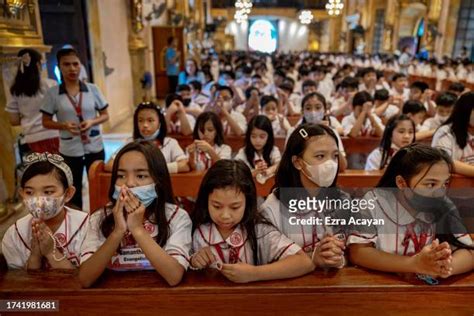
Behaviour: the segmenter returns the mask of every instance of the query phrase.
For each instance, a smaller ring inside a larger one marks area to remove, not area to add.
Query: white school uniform
[[[400,112],[400,110],[397,106],[390,104],[389,104],[387,108],[383,114],[382,113],[382,118],[388,119],[387,120],[396,115]]]
[[[286,132],[280,123],[280,119],[276,118],[272,121],[271,122],[274,135],[275,136],[285,136],[286,134]],[[289,122],[285,116],[284,119],[283,117],[284,122],[283,124],[287,124],[287,126],[291,126],[289,123]]]
[[[265,218],[266,218],[286,236],[296,243],[305,253],[311,257],[318,244],[324,237],[326,233],[332,233],[336,235],[341,235],[345,239],[347,235],[345,227],[341,226],[309,225],[292,225],[290,222],[290,217],[294,216],[299,219],[321,218],[325,215],[329,215],[330,211],[326,212],[325,210],[319,214],[317,210],[303,211],[299,210],[294,213],[290,213],[288,209],[282,205],[273,191],[261,206],[260,209]],[[343,194],[343,199],[349,199],[347,195]],[[341,216],[335,216],[335,218],[341,218]]]
[[[212,165],[212,161],[211,156],[207,153],[201,151],[196,155],[195,153],[196,165],[196,169],[197,171],[201,171],[209,169]],[[225,144],[220,145],[219,147],[216,143],[213,147],[214,150],[221,160],[222,159],[231,159],[232,151],[231,147]],[[187,151],[186,154],[189,160],[189,154]]]
[[[191,105],[194,105],[193,108],[196,108],[196,106],[200,108],[202,108],[207,105],[210,101],[210,99],[207,95],[200,93],[193,97]]]
[[[451,156],[453,160],[458,160],[468,164],[474,165],[474,135],[469,134],[467,139],[467,143],[464,148],[460,148],[456,141],[455,137],[451,130],[451,124],[441,126],[435,133],[433,137],[432,143],[432,147],[440,148],[444,150]]]
[[[281,154],[279,148],[276,146],[274,146],[270,154],[270,160],[271,164],[268,167],[272,166],[279,163],[281,159]],[[245,153],[245,147],[244,147],[240,149],[239,150],[237,154],[234,158],[236,160],[240,160],[244,162],[249,168],[253,169],[250,163],[247,158],[246,154]],[[254,158],[254,162],[259,159],[263,160],[263,157],[255,153]]]
[[[384,225],[373,226],[369,229],[365,226],[356,226],[360,229],[362,227],[367,228],[361,231],[355,230],[349,234],[348,244],[362,244],[373,243],[377,249],[388,253],[411,256],[416,254],[421,251],[423,247],[432,243],[436,235],[436,225],[432,214],[419,212],[415,218],[409,211],[404,208],[395,196],[393,191],[380,189],[376,189],[367,193],[363,199],[376,201],[374,210],[362,210],[360,216],[373,219],[383,219]],[[459,241],[467,245],[473,244],[469,234],[454,234]]]
[[[357,119],[355,118],[354,113],[351,113],[343,118],[342,122],[342,126],[344,131],[344,135],[349,135]],[[375,130],[370,121],[367,117],[364,124],[362,127],[360,132],[358,136],[367,136],[372,135],[372,134]],[[374,114],[373,115],[374,119],[378,125],[382,128],[383,131],[384,127],[384,126],[380,118]]]
[[[195,231],[193,237],[193,252],[195,253],[205,247],[209,247],[219,263],[231,264],[241,262],[253,265],[257,264],[253,259],[253,252],[245,230],[241,225],[238,225],[226,240],[223,239],[214,223],[208,223],[199,226]],[[257,224],[255,228],[257,240],[259,264],[262,265],[274,262],[295,254],[302,249],[273,226],[265,224]]]
[[[237,111],[233,110],[230,114],[232,118],[237,124],[243,132],[244,133],[246,132],[247,126],[247,121],[245,117],[242,113],[240,113]],[[224,135],[235,135],[232,130],[227,120],[222,121],[223,127]]]
[[[435,130],[440,127],[443,123],[435,116],[436,117],[432,117],[428,118],[425,120],[420,128],[420,131],[424,131]]]
[[[31,253],[31,237],[32,239],[31,223],[34,217],[30,214],[19,220],[8,229],[4,236],[2,243],[2,251],[10,268],[19,269],[25,268]],[[86,234],[88,221],[88,213],[65,207],[65,217],[58,229],[53,234],[58,242],[66,251],[67,258],[74,266],[79,267],[80,263],[80,248]],[[60,253],[55,256],[62,256]]]
[[[172,204],[166,203],[165,206],[166,217],[168,221],[169,229],[169,236],[163,248],[167,254],[173,257],[186,270],[189,264],[189,256],[191,248],[191,233],[192,223],[186,211]],[[121,271],[146,270],[154,270],[154,268],[146,257],[142,250],[131,234],[127,233],[121,241],[120,249],[113,255],[107,267],[112,270]],[[87,261],[101,246],[107,239],[102,233],[101,228],[101,224],[106,215],[111,213],[113,210],[104,208],[93,213],[90,217],[89,228],[86,235],[80,252],[81,256],[81,263]],[[158,225],[154,224],[148,220],[145,220],[144,227],[151,237],[155,238],[158,234]]]
[[[403,102],[409,101],[410,89],[406,88],[404,88],[402,93],[400,93],[395,89],[394,88],[389,90],[391,96],[397,97],[401,97],[403,98]]]
[[[178,118],[173,124],[171,127],[173,135],[174,134],[180,134],[181,132],[181,122]],[[196,119],[191,114],[185,113],[186,117],[190,126],[191,130],[194,130],[195,122],[196,124]]]
[[[336,131],[342,129],[343,129],[342,125],[335,116],[331,115],[328,115],[325,117],[326,122],[327,120],[326,118],[329,117],[329,127],[331,127],[337,135],[340,134]],[[303,124],[303,117],[294,125],[297,126]]]
[[[380,170],[380,165],[382,161],[382,151],[380,147],[379,147],[375,149],[369,154],[369,155],[366,162],[365,169],[366,170],[368,171],[373,170]],[[392,147],[389,151],[389,156],[386,164],[387,166],[393,156],[397,151],[398,150],[392,143]]]

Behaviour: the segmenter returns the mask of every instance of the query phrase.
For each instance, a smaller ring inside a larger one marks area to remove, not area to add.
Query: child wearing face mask
[[[151,102],[145,102],[138,105],[135,111],[133,119],[133,138],[128,141],[141,140],[146,140],[155,144],[157,148],[159,148],[165,159],[169,173],[188,172],[190,169],[188,164],[188,160],[183,150],[178,143],[176,139],[167,136],[167,125],[165,117],[160,108],[155,104]],[[110,159],[105,166],[105,171],[111,171],[116,154],[116,152]]]
[[[436,113],[434,117],[425,120],[420,128],[420,131],[431,131],[433,135],[434,133],[441,125],[447,121],[451,114],[455,104],[457,100],[457,96],[454,94],[449,92],[445,92],[438,95],[436,99]]]
[[[442,149],[448,153],[454,162],[454,172],[465,176],[474,177],[474,92],[469,92],[464,94],[457,100],[452,113],[448,120],[437,130],[433,137],[432,146]]]
[[[331,128],[335,132],[338,142],[338,146],[340,154],[339,157],[339,166],[341,173],[346,169],[347,165],[346,155],[342,141],[339,135],[342,134],[342,126],[335,117],[327,113],[327,105],[325,97],[316,91],[308,94],[303,98],[301,107],[303,112],[303,116],[296,126],[307,123],[314,124],[322,124]],[[286,142],[295,129],[294,127],[291,127],[288,132]]]
[[[323,95],[317,92],[314,92],[306,95],[305,96],[302,101],[302,119],[296,124],[298,125],[307,123],[316,124],[324,124],[334,129],[339,135],[343,135],[343,129],[341,124],[336,117],[328,114],[327,109],[327,105],[326,100]]]
[[[256,116],[250,121],[245,138],[245,147],[240,149],[234,159],[243,161],[252,170],[252,174],[256,179],[259,182],[263,184],[266,180],[274,175],[280,161],[281,155],[278,147],[274,146],[274,138],[273,131],[270,120],[265,116],[260,115]]]
[[[320,200],[329,199],[342,202],[347,199],[350,203],[350,197],[336,187],[338,168],[339,152],[337,138],[333,130],[325,125],[304,124],[296,128],[291,135],[284,152],[275,179],[274,190],[260,208],[264,216],[270,220],[281,232],[297,243],[312,260],[316,268],[342,268],[346,261],[344,256],[346,232],[345,226],[339,225],[328,226],[315,224],[311,225],[305,224],[301,221],[291,221],[292,217],[306,221],[315,218],[323,219],[327,216],[335,218],[345,218],[349,212],[331,207],[317,209],[306,207],[291,210],[293,200],[305,200],[309,198]]]
[[[186,148],[189,160],[189,164],[192,170],[202,171],[209,168],[220,159],[231,159],[232,149],[224,143],[223,127],[218,115],[212,112],[203,112],[197,119],[193,135],[194,142]]]
[[[446,153],[426,145],[414,143],[399,150],[392,159],[375,189],[367,193],[363,198],[368,201],[374,201],[374,207],[361,210],[361,218],[383,220],[383,225],[361,226],[350,236],[348,242],[351,261],[356,265],[380,271],[417,274],[420,279],[427,280],[426,275],[430,276],[431,283],[437,277],[444,278],[472,270],[473,262],[472,241],[463,224],[455,205],[444,194],[451,176],[452,161]]]
[[[186,108],[190,103],[190,99],[186,99],[187,105],[184,105],[185,100],[179,95],[175,94],[171,94],[167,96],[165,101],[166,109],[165,119],[167,124],[168,129],[168,133],[177,134],[181,134],[186,136],[191,135],[194,128],[195,123],[195,119],[192,115],[187,113]]]
[[[182,102],[186,113],[196,118],[202,111],[203,106],[209,102],[209,98],[201,93],[202,85],[199,81],[192,81],[189,85],[187,84],[180,85],[177,87],[176,94],[182,98]]]
[[[172,286],[177,285],[188,267],[189,254],[191,247],[191,230],[192,224],[187,212],[175,205],[170,178],[163,155],[151,143],[144,141],[137,141],[129,144],[122,148],[115,159],[112,174],[109,196],[111,203],[104,208],[98,210],[91,215],[88,230],[81,249],[81,264],[79,274],[79,281],[83,287],[89,287],[97,280],[106,268],[118,271],[149,270],[155,270]]]
[[[365,170],[381,170],[385,168],[395,153],[401,148],[415,142],[415,123],[407,116],[402,114],[393,117],[387,122],[382,139],[380,147],[371,152],[367,159]]]
[[[30,214],[20,219],[6,231],[2,241],[2,251],[7,263],[10,268],[31,270],[46,269],[75,269],[79,267],[80,261],[80,247],[83,241],[87,228],[87,213],[72,209],[64,205],[71,200],[75,192],[72,173],[61,156],[48,153],[33,153],[26,157],[25,162],[26,166],[21,181],[20,194],[26,209]]]
[[[257,210],[257,197],[255,184],[249,169],[242,161],[220,160],[208,170],[201,184],[193,216],[193,254],[190,261],[192,268],[197,269],[214,268],[219,270],[227,279],[237,283],[244,283],[267,280],[291,278],[303,275],[312,271],[314,266],[310,259],[302,252],[301,248],[285,236],[262,216]]]
[[[282,115],[278,113],[278,100],[273,96],[262,96],[260,100],[261,114],[265,115],[271,122],[274,136],[286,136],[287,132],[292,128],[287,118]]]

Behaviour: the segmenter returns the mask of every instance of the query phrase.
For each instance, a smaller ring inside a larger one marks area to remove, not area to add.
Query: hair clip
[[[47,161],[60,169],[65,173],[69,187],[73,185],[73,177],[72,172],[69,166],[65,162],[64,158],[61,156],[56,154],[52,154],[48,152],[40,153],[35,152],[30,154],[24,159],[26,168],[25,167],[25,171],[31,166],[35,164],[35,163]]]
[[[303,128],[299,130],[299,134],[300,134],[302,138],[306,140],[308,137],[309,136],[307,132],[304,128]]]

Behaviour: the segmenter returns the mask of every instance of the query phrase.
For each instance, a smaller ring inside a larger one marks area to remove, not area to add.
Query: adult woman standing
[[[73,49],[61,49],[57,54],[57,61],[61,72],[62,82],[60,86],[51,88],[46,92],[41,109],[43,113],[43,124],[45,128],[60,130],[60,140],[59,151],[64,157],[66,162],[73,171],[74,186],[76,187],[76,192],[71,202],[82,209],[82,177],[85,166],[87,172],[92,163],[96,160],[104,160],[104,148],[101,134],[100,125],[109,119],[107,111],[108,104],[96,85],[79,81],[80,67],[80,62],[77,51]],[[56,121],[52,118],[56,114]]]
[[[7,103],[5,110],[9,113],[9,119],[12,126],[21,126],[25,141],[29,151],[42,152],[58,153],[59,143],[59,135],[57,131],[45,129],[42,124],[42,116],[40,110],[42,100],[46,91],[57,83],[53,80],[41,78],[41,62],[42,58],[40,53],[32,49],[23,49],[18,52],[19,62],[19,67],[13,83],[10,89],[11,97]]]

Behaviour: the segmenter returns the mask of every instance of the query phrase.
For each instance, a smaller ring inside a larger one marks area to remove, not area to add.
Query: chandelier
[[[251,0],[236,0],[235,5],[236,11],[234,17],[237,23],[241,23],[247,20],[250,13],[253,5]]]
[[[298,18],[299,18],[301,24],[310,24],[314,18],[310,10],[302,10],[300,14]]]
[[[341,14],[344,7],[342,0],[328,0],[328,2],[325,7],[327,11],[330,16],[337,16]]]

